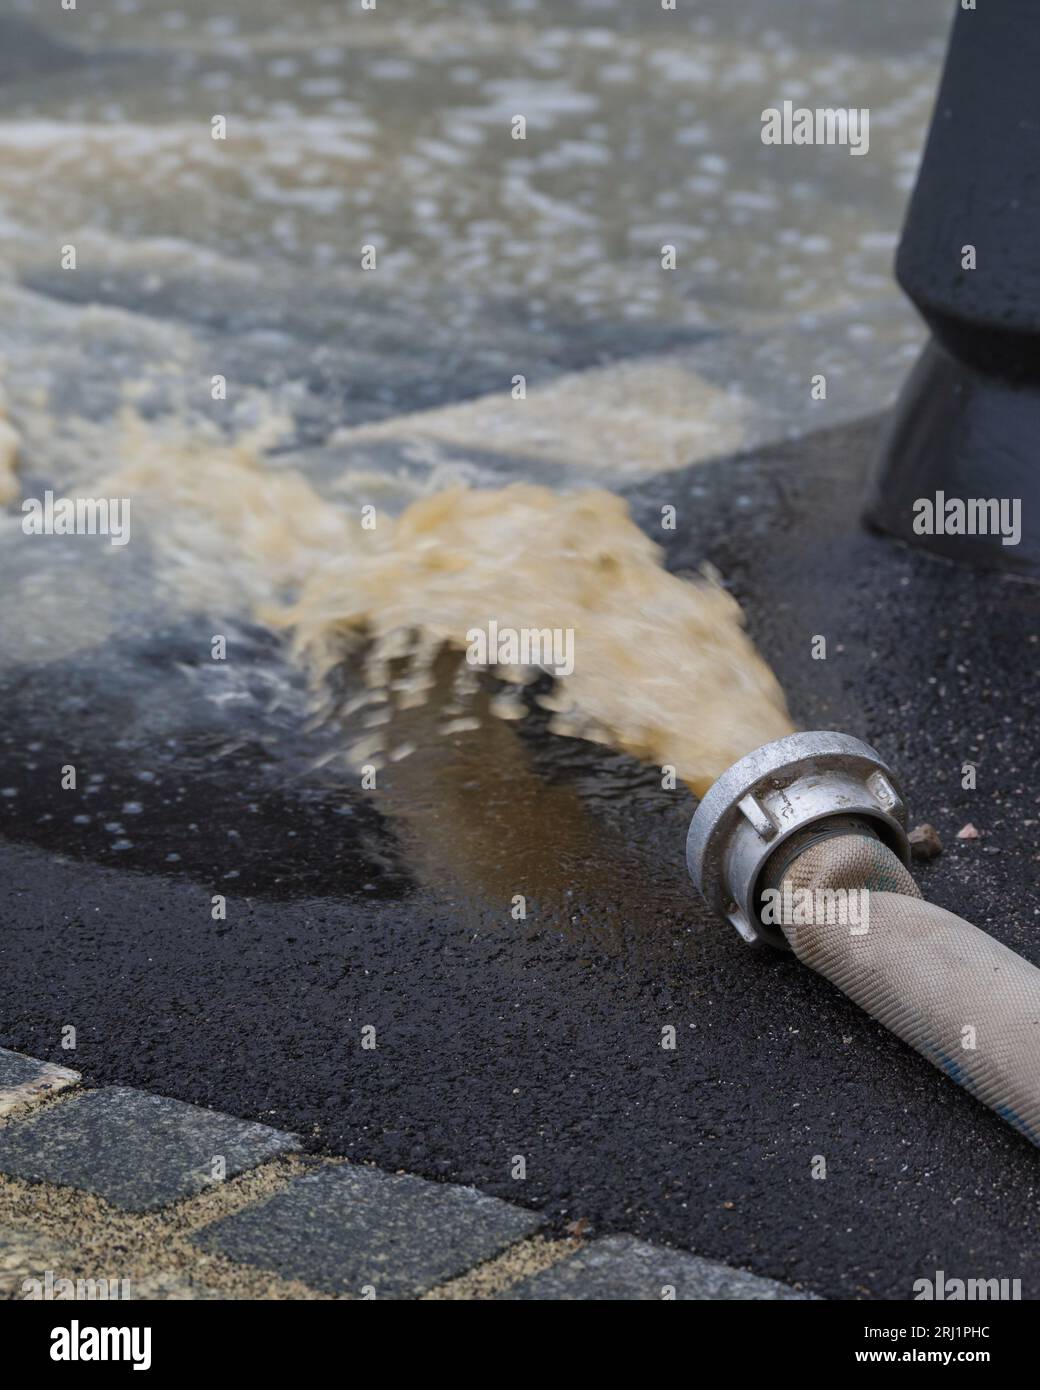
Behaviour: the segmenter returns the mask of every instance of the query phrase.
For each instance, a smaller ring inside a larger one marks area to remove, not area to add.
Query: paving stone
[[[543,1223],[537,1215],[471,1189],[350,1165],[335,1165],[304,1176],[264,1204],[232,1215],[196,1235],[195,1242],[235,1260],[254,1264],[326,1292],[362,1294],[366,1287],[373,1287],[377,1298],[413,1297],[469,1269],[536,1230]]]
[[[0,1118],[19,1108],[80,1080],[79,1074],[72,1070],[0,1048]]]
[[[235,1175],[276,1155],[299,1147],[296,1137],[264,1125],[246,1122],[206,1109],[127,1088],[111,1087],[85,1093],[41,1114],[0,1129],[0,1173],[32,1181],[49,1181],[90,1192],[127,1211],[152,1210],[210,1187],[213,1159],[222,1156],[227,1177]]]
[[[804,1300],[814,1297],[786,1286],[691,1254],[648,1244],[630,1236],[613,1236],[598,1241],[556,1265],[514,1285],[499,1297],[508,1300],[592,1300],[661,1301],[671,1289],[676,1300]]]

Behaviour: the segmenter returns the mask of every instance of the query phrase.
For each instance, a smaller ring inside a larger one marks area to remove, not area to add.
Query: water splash
[[[112,495],[129,495],[160,557],[162,586],[195,609],[243,603],[253,617],[290,634],[292,656],[307,668],[322,708],[351,716],[364,733],[351,752],[355,763],[408,756],[408,746],[394,742],[394,710],[422,703],[434,684],[433,662],[445,647],[465,652],[474,629],[568,632],[573,640],[573,669],[539,697],[556,732],[600,742],[674,771],[699,794],[738,756],[791,730],[780,686],[745,634],[740,607],[710,573],[692,582],[667,573],[660,548],[631,520],[625,500],[599,488],[564,493],[521,482],[500,488],[447,487],[411,502],[398,517],[323,496],[303,474],[264,457],[285,422],[273,420],[229,445],[152,429],[128,411],[123,414],[122,463],[95,486]],[[479,683],[474,666],[462,663],[456,678],[456,703],[447,707],[449,733],[468,727],[467,699]],[[347,658],[361,662],[366,689],[350,707],[337,706],[333,674]],[[497,674],[517,689],[541,674],[537,666],[498,665]],[[489,708],[508,720],[524,709],[506,690]]]

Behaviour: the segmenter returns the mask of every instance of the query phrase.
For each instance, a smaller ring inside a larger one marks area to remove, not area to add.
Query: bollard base
[[[863,519],[872,527],[911,544],[962,563],[1010,572],[1040,581],[1040,470],[1037,466],[1037,441],[1040,437],[1040,382],[993,377],[954,358],[933,340],[928,343],[902,391],[881,441]]]

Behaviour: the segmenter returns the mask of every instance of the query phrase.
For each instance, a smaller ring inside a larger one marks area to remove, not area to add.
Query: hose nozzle
[[[760,747],[734,764],[711,785],[694,815],[687,838],[687,863],[692,879],[711,907],[734,926],[749,945],[770,944],[787,950],[788,944],[780,928],[763,923],[759,902],[769,864],[795,836],[803,849],[815,830],[821,836],[847,834],[853,824],[859,833],[874,834],[906,865],[910,859],[904,800],[895,777],[874,749],[862,741],[838,732],[799,732]]]

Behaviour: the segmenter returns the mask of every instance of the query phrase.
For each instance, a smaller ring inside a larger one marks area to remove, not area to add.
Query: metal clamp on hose
[[[848,817],[864,822],[907,866],[910,862],[905,802],[893,774],[870,745],[838,732],[795,733],[763,746],[736,762],[710,787],[694,815],[687,838],[687,865],[692,878],[711,908],[732,923],[749,945],[768,943],[787,950],[787,943],[779,929],[762,922],[759,910],[760,892],[767,864],[784,842],[812,826],[827,834],[826,822],[835,820],[834,833],[847,833]]]

